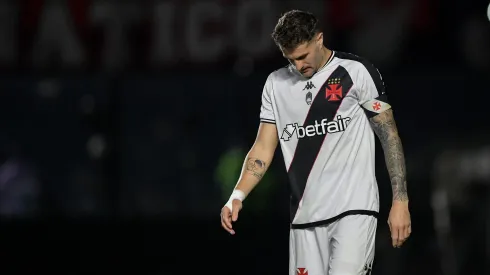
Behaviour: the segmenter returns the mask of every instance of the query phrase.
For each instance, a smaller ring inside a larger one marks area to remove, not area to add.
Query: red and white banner
[[[303,9],[313,11],[320,19],[327,33],[333,29],[357,37],[359,31],[370,26],[371,20],[355,6],[358,1],[350,0],[333,0],[329,1],[307,0],[286,1],[264,0],[227,0],[203,1],[199,0],[179,1],[123,1],[69,0],[65,1],[30,0],[4,1],[0,3],[0,68],[35,68],[39,69],[54,68],[93,69],[155,68],[168,67],[172,68],[183,65],[218,64],[224,60],[241,56],[259,62],[268,58],[276,49],[269,35],[281,13],[293,8]],[[419,11],[426,8],[418,3],[428,3],[428,1],[412,1],[414,9],[404,22],[413,27],[421,24]],[[395,9],[397,5],[386,4],[397,0],[376,0],[378,10],[386,10],[386,16],[381,12],[376,16],[389,18],[390,9]],[[385,37],[390,34],[382,29],[374,29],[375,33],[382,33]],[[398,40],[401,33],[396,32]],[[400,24],[400,15],[396,20]],[[374,46],[378,43],[370,41]]]

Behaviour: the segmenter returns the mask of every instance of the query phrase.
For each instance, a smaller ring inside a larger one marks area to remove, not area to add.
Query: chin
[[[303,76],[307,78],[311,78],[314,74],[314,72],[308,72],[310,73],[306,73],[302,74]]]

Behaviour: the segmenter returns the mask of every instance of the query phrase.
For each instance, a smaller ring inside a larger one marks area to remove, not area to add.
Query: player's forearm
[[[237,184],[235,188],[242,191],[246,195],[248,195],[260,181],[263,177],[268,169],[271,162],[273,158],[274,152],[271,148],[265,148],[259,144],[255,144],[251,149],[245,158],[241,173]]]
[[[386,165],[388,170],[391,182],[393,195],[393,200],[400,201],[408,201],[408,197],[406,175],[406,171],[405,160],[401,140],[398,135],[392,135],[383,143],[383,148],[384,152]]]
[[[375,132],[379,138],[384,152],[385,160],[391,182],[393,194],[393,201],[408,201],[405,160],[402,143],[394,120],[392,110],[389,110],[371,119],[371,124]]]

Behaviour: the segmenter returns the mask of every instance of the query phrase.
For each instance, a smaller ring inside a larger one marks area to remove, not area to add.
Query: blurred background
[[[243,159],[254,140],[258,125],[262,88],[269,73],[287,64],[269,37],[281,13],[294,8],[312,11],[320,18],[329,48],[364,56],[379,68],[385,80],[406,153],[413,234],[402,249],[392,249],[386,221],[391,203],[391,189],[381,150],[377,149],[377,172],[382,204],[373,274],[490,274],[490,110],[490,10],[488,0],[447,1],[437,0],[191,0],[179,1],[13,0],[0,2],[0,242],[0,274],[43,272],[70,274],[118,273],[160,275],[192,274],[207,272],[217,274],[288,274],[288,184],[280,149],[268,174],[247,200],[236,228],[238,235],[231,237],[220,228],[219,213],[237,180]]]

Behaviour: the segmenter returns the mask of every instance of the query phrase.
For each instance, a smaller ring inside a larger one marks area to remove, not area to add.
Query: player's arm
[[[385,84],[378,70],[371,64],[365,61],[360,69],[358,76],[359,92],[359,98],[361,106],[369,119],[372,128],[378,137],[383,149],[387,168],[391,182],[394,202],[408,202],[405,161],[403,149],[401,140],[399,136],[392,109],[387,97]]]
[[[408,199],[405,159],[401,140],[399,136],[392,109],[389,109],[375,116],[370,119],[371,126],[378,137],[382,146],[384,152],[385,160],[391,183],[393,195],[393,201],[407,203]]]
[[[255,141],[245,159],[239,179],[235,189],[243,192],[246,197],[260,181],[265,174],[271,163],[278,143],[278,137],[276,125],[271,123],[260,123],[258,133]]]
[[[270,74],[265,83],[262,94],[262,100],[260,115],[260,123],[255,142],[247,155],[242,168],[241,174],[235,189],[236,193],[240,193],[240,199],[243,200],[261,180],[268,168],[271,162],[278,143],[278,135],[275,120],[275,115],[273,109],[272,97],[273,87],[273,74]],[[231,208],[230,201],[227,205]]]
[[[271,163],[278,143],[278,137],[276,125],[272,123],[266,123],[262,122],[260,124],[256,139],[248,154],[245,158],[239,179],[235,188],[226,204],[223,208],[221,214],[221,219],[222,227],[231,234],[236,234],[232,228],[232,223],[237,220],[239,211],[241,210],[242,202],[261,180],[265,174]]]
[[[393,247],[400,247],[411,233],[411,221],[408,206],[408,198],[405,159],[402,144],[395,121],[393,113],[387,97],[384,83],[378,70],[372,64],[364,63],[365,67],[360,71],[358,82],[360,85],[359,97],[361,105],[366,112],[372,128],[378,137],[384,151],[385,161],[390,178],[392,188],[393,196],[392,206],[388,220],[390,228]]]
[[[378,137],[383,148],[387,169],[389,173],[393,195],[392,207],[389,214],[388,223],[391,233],[393,247],[400,247],[411,234],[411,220],[408,205],[408,198],[405,161],[401,139],[400,139],[394,118],[392,110],[390,109],[375,116],[370,119],[371,126]]]
[[[264,86],[262,94],[262,101],[260,115],[260,121],[261,121],[255,141],[245,159],[239,179],[235,188],[226,204],[222,209],[221,214],[221,221],[223,228],[233,235],[235,233],[232,227],[232,222],[236,221],[238,217],[238,212],[241,210],[242,202],[260,181],[265,174],[271,163],[278,143],[278,135],[275,120],[275,116],[273,108],[273,74],[270,74]]]

